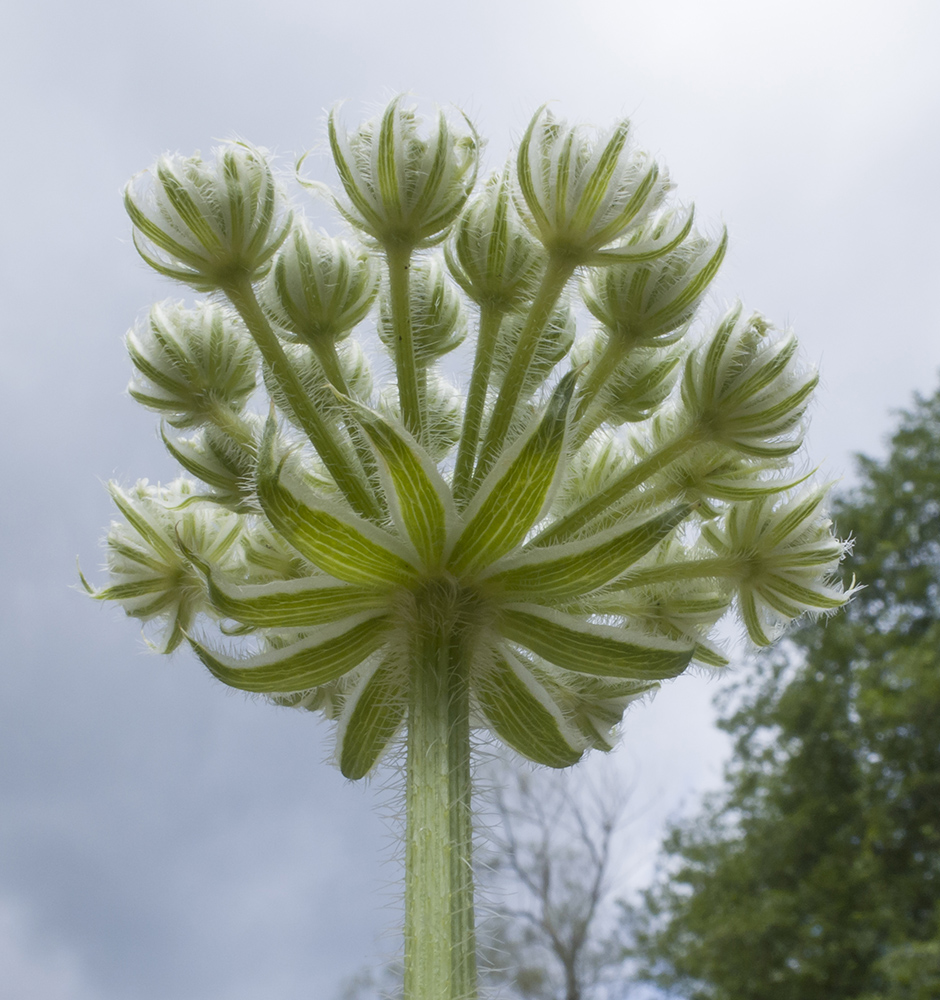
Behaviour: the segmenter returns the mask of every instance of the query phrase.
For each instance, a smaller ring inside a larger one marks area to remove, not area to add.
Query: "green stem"
[[[739,577],[741,570],[741,560],[737,558],[719,557],[703,559],[652,567],[634,572],[612,584],[612,590],[625,590],[647,585],[713,577],[729,579]]]
[[[240,415],[227,405],[217,404],[212,407],[209,418],[212,425],[229,437],[243,452],[253,457],[256,455],[258,443],[248,424]]]
[[[609,334],[607,343],[602,354],[586,378],[580,392],[572,445],[576,449],[584,443],[604,420],[604,406],[595,404],[598,396],[606,383],[629,352],[629,344],[615,334]]]
[[[501,452],[513,420],[539,340],[564,289],[577,266],[568,259],[553,256],[550,260],[524,326],[498,396],[489,424],[474,477],[474,482],[480,482],[492,467]]]
[[[412,676],[409,708],[406,791],[405,955],[404,1000],[477,1000],[476,964],[471,857],[472,839],[469,712],[469,689],[466,663],[457,634],[445,623],[435,624],[433,610],[422,623],[425,634],[417,644]]]
[[[389,276],[389,291],[394,344],[394,352],[402,420],[406,427],[420,444],[425,442],[426,417],[423,404],[425,398],[420,393],[417,367],[415,357],[410,298],[410,272],[412,247],[405,246],[387,246],[385,250]]]
[[[248,278],[232,283],[225,291],[256,343],[292,410],[341,491],[354,509],[366,518],[375,519],[381,516],[381,511],[355,466],[347,450],[335,436],[332,428],[323,418],[312,403],[258,302]]]
[[[541,532],[530,544],[540,546],[562,542],[571,538],[584,526],[622,499],[629,493],[695,445],[700,436],[693,431],[687,431],[632,467],[602,490]]]
[[[495,354],[495,349],[499,330],[505,310],[484,305],[481,309],[478,337],[473,369],[467,397],[464,422],[455,467],[453,493],[458,504],[463,505],[469,500],[470,489],[485,406],[486,395]]]
[[[318,338],[312,346],[315,355],[327,379],[336,390],[348,397],[353,398],[340,365],[334,341],[330,338]],[[377,468],[374,456],[364,439],[355,421],[344,412],[344,422],[362,468],[367,480],[374,480],[377,474]]]
[[[618,366],[629,350],[629,346],[619,337],[608,333],[608,340],[601,356],[593,367],[583,384],[580,390],[577,414],[578,419],[583,418],[605,383]]]

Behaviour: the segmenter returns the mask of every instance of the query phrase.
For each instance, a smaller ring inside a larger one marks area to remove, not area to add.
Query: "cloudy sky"
[[[641,4],[626,0],[480,0],[474,6],[419,0],[322,3],[317,0],[169,0],[149,6],[130,0],[12,0],[0,39],[3,229],[0,245],[3,514],[0,701],[0,994],[25,1000],[329,1000],[344,977],[394,946],[396,872],[387,819],[394,814],[394,774],[368,787],[348,785],[328,763],[328,729],[313,719],[255,704],[213,683],[187,653],[166,660],[146,653],[134,623],[76,593],[75,556],[94,575],[102,558],[98,540],[111,515],[102,481],[168,480],[175,472],[158,442],[155,420],[123,394],[129,372],[121,337],[153,300],[180,294],[145,269],[133,251],[119,198],[123,182],[165,150],[189,152],[237,135],[275,151],[286,168],[304,149],[323,149],[323,111],[344,98],[349,123],[397,91],[466,110],[489,139],[488,163],[500,166],[534,109],[547,100],[560,115],[600,125],[630,115],[640,142],[668,163],[682,200],[693,200],[706,226],[728,225],[733,241],[714,301],[738,298],[799,333],[806,356],[823,370],[808,451],[826,476],[851,478],[853,452],[879,453],[896,409],[936,385],[940,354],[936,314],[940,77],[940,7],[932,0],[662,0]],[[646,861],[657,824],[718,780],[724,745],[712,730],[712,682],[685,677],[630,717],[615,765],[636,778],[647,828],[638,848]],[[329,162],[319,155],[310,170],[329,180]]]

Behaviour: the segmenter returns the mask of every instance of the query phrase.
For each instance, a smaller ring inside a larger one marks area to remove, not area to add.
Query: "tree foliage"
[[[645,905],[626,912],[641,978],[691,1000],[920,1000],[940,995],[940,471],[940,392],[904,413],[885,460],[859,457],[860,484],[838,502],[834,515],[839,531],[856,539],[849,568],[865,586],[842,615],[798,629],[784,648],[758,658],[755,671],[726,697],[722,727],[733,736],[735,749],[726,790],[706,803],[703,814],[674,828],[667,839],[661,876],[646,895]]]

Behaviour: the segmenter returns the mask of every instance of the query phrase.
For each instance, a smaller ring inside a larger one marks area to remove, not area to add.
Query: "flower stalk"
[[[832,612],[850,596],[835,577],[846,546],[834,537],[824,509],[825,488],[788,473],[817,376],[800,362],[795,340],[736,304],[716,325],[697,325],[696,312],[727,251],[727,234],[713,241],[692,229],[692,211],[669,206],[666,170],[634,147],[628,122],[596,137],[540,111],[531,119],[514,162],[476,187],[481,142],[471,124],[439,113],[429,127],[399,98],[350,134],[330,115],[330,146],[342,189],[335,205],[353,232],[338,240],[315,233],[289,204],[263,151],[232,143],[211,162],[167,156],[125,192],[137,248],[154,270],[212,298],[196,305],[162,304],[128,338],[134,399],[160,416],[165,446],[188,475],[164,486],[110,487],[119,515],[107,537],[109,584],[89,592],[143,621],[165,653],[187,644],[215,679],[287,707],[320,713],[336,724],[336,764],[353,781],[371,775],[394,746],[405,746],[405,1000],[476,1000],[472,869],[472,745],[482,738],[496,739],[539,766],[569,767],[591,749],[611,750],[625,709],[695,663],[719,669],[729,661],[712,637],[719,618],[737,614],[754,643],[765,645],[800,614]],[[396,377],[378,393],[355,333],[371,319]],[[475,327],[477,342],[466,400],[448,384],[443,359]],[[598,331],[579,331],[569,300],[576,279]]]
[[[404,998],[414,1000],[436,996],[444,1000],[475,1000],[477,995],[472,862],[472,842],[469,671],[460,650],[460,636],[448,614],[429,607],[412,661],[406,772],[405,948]]]

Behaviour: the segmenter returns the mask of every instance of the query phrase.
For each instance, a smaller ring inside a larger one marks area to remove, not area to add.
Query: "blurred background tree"
[[[796,629],[785,646],[761,657],[724,699],[722,727],[735,739],[725,790],[707,802],[702,814],[673,827],[666,841],[660,874],[640,905],[623,907],[637,978],[688,1000],[919,1000],[940,997],[940,487],[940,391],[903,414],[886,460],[859,457],[859,484],[837,503],[834,515],[840,533],[856,539],[850,567],[865,586],[842,615]]]
[[[495,995],[530,1000],[591,1000],[623,997],[622,946],[612,913],[614,893],[622,891],[623,840],[631,815],[628,805],[630,790],[608,773],[604,782],[584,774],[523,770],[501,757],[485,782],[491,787],[495,818],[482,884],[489,887],[490,914],[481,926],[482,963],[487,983],[498,988]]]

